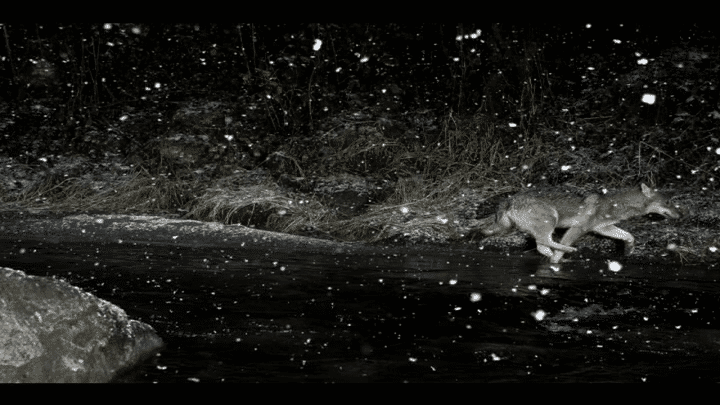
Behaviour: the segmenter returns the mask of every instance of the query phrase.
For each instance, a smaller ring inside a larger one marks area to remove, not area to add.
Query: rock
[[[119,373],[142,361],[163,346],[162,341],[151,326],[128,318],[126,313],[119,307],[58,279],[30,276],[21,271],[0,267],[0,383],[19,382],[45,383],[56,382],[108,382]]]

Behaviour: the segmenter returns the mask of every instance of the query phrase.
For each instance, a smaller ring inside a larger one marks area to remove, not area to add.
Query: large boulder
[[[9,268],[0,268],[0,382],[108,382],[120,372],[131,367],[154,353],[164,344],[151,326],[128,318],[123,309],[58,279],[31,276]]]

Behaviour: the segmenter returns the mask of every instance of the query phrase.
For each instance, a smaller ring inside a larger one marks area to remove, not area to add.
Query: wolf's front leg
[[[625,246],[624,253],[627,257],[633,252],[635,243],[635,239],[630,233],[619,228],[613,225],[609,225],[599,229],[594,229],[593,231],[604,236],[611,238],[618,239],[624,241]]]

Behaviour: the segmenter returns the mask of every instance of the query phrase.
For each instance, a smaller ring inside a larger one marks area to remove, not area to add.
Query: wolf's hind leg
[[[537,243],[537,250],[542,254],[550,258],[553,256],[553,251],[547,246]]]
[[[578,249],[558,243],[553,241],[550,234],[546,234],[539,237],[535,235],[537,246],[543,245],[549,247],[553,249],[562,251],[567,252],[574,252]]]
[[[581,228],[569,228],[565,233],[561,239],[560,242],[561,245],[569,246],[577,240],[581,236],[585,233]],[[556,250],[554,254],[551,258],[551,263],[559,263],[563,256],[565,252],[560,250]]]

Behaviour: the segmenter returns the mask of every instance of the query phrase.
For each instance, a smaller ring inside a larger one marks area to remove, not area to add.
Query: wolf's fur
[[[561,192],[522,192],[501,203],[496,214],[495,222],[481,231],[487,236],[505,233],[514,227],[533,236],[536,240],[538,252],[550,258],[551,263],[558,263],[565,252],[573,252],[577,249],[569,246],[583,235],[589,232],[624,241],[625,245],[625,255],[630,255],[634,248],[635,239],[631,234],[613,225],[632,217],[653,213],[676,219],[682,216],[676,205],[671,204],[667,198],[642,183],[641,186],[606,195],[593,194],[583,197]],[[552,241],[552,234],[555,228],[568,228],[559,243]]]

